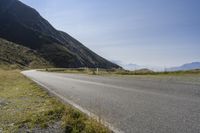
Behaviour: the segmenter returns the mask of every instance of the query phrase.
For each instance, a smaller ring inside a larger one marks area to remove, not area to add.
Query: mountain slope
[[[40,15],[36,10],[24,4],[17,0],[0,0],[0,37],[24,46],[37,51],[44,58],[50,62],[57,67],[90,67],[113,68],[119,68],[119,66],[115,64],[110,62],[94,53],[68,34],[61,31],[56,30],[50,23],[40,16]]]
[[[181,66],[177,67],[173,67],[166,70],[170,71],[178,71],[187,70],[200,69],[200,62],[193,62],[191,63],[185,64]]]
[[[24,67],[33,68],[40,68],[47,67],[51,66],[50,63],[38,55],[38,53],[32,50],[22,46],[16,44],[5,40],[0,38],[0,65],[4,65],[8,66],[12,65],[12,66],[24,68]]]

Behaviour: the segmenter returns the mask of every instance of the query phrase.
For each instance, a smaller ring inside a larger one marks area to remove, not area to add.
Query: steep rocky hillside
[[[51,63],[56,67],[89,67],[112,68],[119,68],[119,66],[101,57],[86,47],[78,41],[66,33],[61,31],[56,30],[48,21],[41,17],[39,13],[34,9],[28,6],[17,0],[0,0],[0,37],[10,41],[29,48],[36,51],[46,60]]]

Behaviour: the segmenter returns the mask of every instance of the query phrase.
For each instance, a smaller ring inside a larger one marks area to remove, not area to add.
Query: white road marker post
[[[97,76],[99,72],[99,68],[96,68]]]

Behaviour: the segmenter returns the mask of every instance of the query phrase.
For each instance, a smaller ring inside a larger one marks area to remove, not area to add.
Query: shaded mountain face
[[[200,62],[193,62],[191,63],[185,64],[181,66],[177,67],[173,67],[166,70],[170,71],[180,71],[187,70],[200,69]]]
[[[118,65],[114,64],[99,56],[87,48],[78,41],[66,33],[61,31],[56,30],[50,23],[40,16],[40,14],[34,9],[28,6],[17,0],[0,0],[0,37],[10,41],[24,46],[37,51],[43,58],[51,63],[56,67],[89,67],[112,68],[120,68]]]

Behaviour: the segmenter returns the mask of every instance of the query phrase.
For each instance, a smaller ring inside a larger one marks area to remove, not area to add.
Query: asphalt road
[[[98,116],[107,122],[112,124],[112,126],[118,129],[122,132],[129,133],[200,133],[200,77],[191,78],[189,77],[180,78],[168,77],[150,77],[152,76],[145,77],[141,76],[125,77],[91,76],[87,75],[69,74],[51,73],[35,71],[25,71],[22,73],[27,76],[65,99],[69,102]]]

